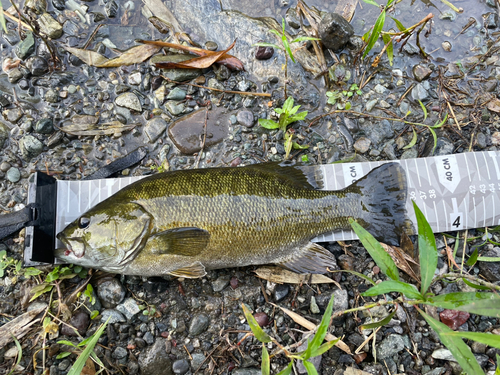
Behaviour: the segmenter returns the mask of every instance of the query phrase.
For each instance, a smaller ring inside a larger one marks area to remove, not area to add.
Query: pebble
[[[492,145],[497,146],[499,146],[500,144],[500,132],[497,131],[492,134],[491,139]]]
[[[71,318],[68,323],[72,326],[77,329],[78,333],[82,336],[84,336],[87,330],[90,320],[89,315],[81,311],[77,311]],[[61,334],[69,336],[74,336],[74,337],[78,336],[74,329],[68,326],[63,324],[61,327]]]
[[[20,179],[21,178],[21,174],[18,168],[14,167],[12,167],[6,172],[6,176],[9,181],[13,183],[17,183]]]
[[[316,300],[314,296],[311,296],[310,305],[310,307],[311,313],[315,314],[319,314],[320,312],[319,306],[317,305]]]
[[[115,307],[122,302],[125,297],[126,290],[122,285],[116,278],[111,278],[113,279],[108,279],[100,283],[97,289],[97,294],[104,308],[110,309]]]
[[[113,351],[112,356],[113,358],[118,359],[126,358],[128,354],[128,350],[124,348],[119,346]]]
[[[216,51],[218,48],[218,46],[216,42],[211,41],[207,41],[205,44],[206,49],[212,51]]]
[[[190,366],[189,363],[186,359],[179,359],[174,362],[172,366],[172,371],[176,374],[182,375],[189,371]]]
[[[167,354],[166,349],[167,340],[162,338],[157,338],[156,342],[150,347],[145,350],[141,351],[138,361],[141,375],[148,375],[169,374],[170,370],[172,367],[172,362]]]
[[[38,139],[31,135],[27,135],[20,139],[19,144],[20,151],[22,156],[25,160],[29,160],[37,156],[41,153],[43,149],[43,145]]]
[[[204,354],[198,353],[194,353],[190,356],[192,357],[191,362],[191,369],[194,371],[196,371],[204,362],[206,358]]]
[[[37,133],[44,134],[50,134],[54,131],[52,119],[48,118],[43,118],[38,121],[35,126],[35,130]]]
[[[371,144],[371,140],[365,137],[361,137],[355,142],[353,147],[357,152],[362,154],[368,151],[369,149]]]
[[[46,102],[51,103],[56,103],[59,101],[59,97],[58,92],[52,89],[49,89],[45,94],[44,99]]]
[[[5,120],[6,120],[12,123],[17,123],[18,120],[23,116],[23,112],[18,108],[14,108],[12,109],[8,109],[3,111],[2,114]]]
[[[26,34],[26,38],[22,41],[16,46],[15,53],[21,60],[25,60],[27,58],[34,52],[35,52],[35,41],[32,33],[31,32],[27,32]]]
[[[229,285],[230,278],[229,275],[224,275],[217,278],[217,279],[212,282],[212,287],[214,292],[219,292]]]
[[[177,87],[176,87],[172,90],[171,90],[167,96],[167,100],[173,100],[177,101],[184,100],[186,97],[186,92],[183,90]]]
[[[7,172],[11,166],[8,162],[2,162],[0,165],[0,171],[5,172]]]
[[[421,64],[418,64],[413,67],[413,74],[415,78],[418,82],[421,82],[426,79],[429,78],[432,73],[432,70],[426,66]]]
[[[105,322],[109,319],[109,324],[118,323],[127,321],[125,317],[118,311],[114,309],[107,309],[102,311],[101,316],[101,322]]]
[[[131,85],[136,85],[134,86],[140,85],[140,84],[142,80],[142,74],[138,71],[133,71],[128,77],[128,83]]]
[[[366,107],[365,107],[368,112],[370,112],[374,107],[377,104],[378,100],[379,99],[373,99],[371,100],[366,103]]]
[[[405,344],[401,335],[391,334],[386,338],[379,344],[378,344],[376,348],[377,352],[377,359],[383,360],[384,359],[389,358],[393,356],[401,351],[405,349]]]
[[[244,110],[240,110],[237,114],[236,118],[239,124],[249,128],[253,127],[255,123],[253,113],[250,111]]]
[[[154,342],[154,337],[152,333],[150,332],[146,332],[143,337],[145,342],[149,345],[152,345]]]
[[[273,56],[274,52],[274,48],[269,46],[258,46],[255,52],[255,58],[258,60],[266,60],[270,59]]]
[[[289,291],[289,285],[287,284],[277,284],[275,288],[273,293],[275,302],[279,302],[285,298],[288,295]]]
[[[165,107],[172,115],[176,116],[179,115],[183,112],[185,107],[183,103],[179,103],[176,101],[168,101],[165,103]]]
[[[118,96],[115,100],[115,104],[119,106],[124,107],[137,112],[142,112],[142,107],[139,98],[135,94],[130,92],[126,92]]]
[[[117,310],[123,314],[127,319],[127,320],[131,320],[134,316],[140,312],[140,310],[139,306],[135,300],[135,299],[130,297],[130,298],[125,299],[122,303],[116,306],[116,310]]]
[[[149,120],[146,124],[144,128],[144,131],[148,138],[150,142],[151,143],[152,143],[156,142],[159,137],[164,133],[167,127],[167,123],[166,122],[163,118],[159,117],[154,117],[153,119]]]
[[[427,90],[425,88],[423,84],[419,83],[411,90],[411,93],[412,97],[415,101],[419,100],[423,102],[429,100],[429,94]]]
[[[318,28],[318,31],[321,41],[325,47],[334,51],[338,51],[344,48],[344,47],[349,41],[350,37],[354,35],[354,29],[352,25],[343,18],[340,14],[334,13],[326,13],[322,18]]]
[[[197,336],[206,331],[209,325],[210,320],[208,316],[205,314],[198,314],[192,319],[190,324],[189,327],[189,334],[192,336]]]
[[[41,76],[48,72],[49,69],[48,64],[46,60],[39,56],[33,56],[29,58],[28,58],[26,62],[26,66],[29,70],[33,76]]]

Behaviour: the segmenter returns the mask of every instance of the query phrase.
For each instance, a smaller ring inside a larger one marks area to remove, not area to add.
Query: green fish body
[[[204,270],[274,263],[300,273],[325,273],[328,267],[335,268],[336,262],[329,251],[309,241],[318,235],[350,227],[348,220],[351,216],[378,238],[390,243],[398,242],[398,231],[405,221],[406,185],[405,173],[397,163],[384,164],[350,186],[340,191],[322,191],[318,169],[289,166],[282,166],[272,163],[235,168],[216,168],[167,172],[148,177],[129,185],[91,209],[57,235],[67,248],[58,250],[56,256],[71,263],[123,274],[149,276],[170,274],[185,277],[200,277],[206,274]]]

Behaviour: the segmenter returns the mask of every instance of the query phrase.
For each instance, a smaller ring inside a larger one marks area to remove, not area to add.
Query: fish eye
[[[87,228],[90,223],[90,219],[86,217],[81,217],[78,222],[79,227],[82,229],[83,229]]]

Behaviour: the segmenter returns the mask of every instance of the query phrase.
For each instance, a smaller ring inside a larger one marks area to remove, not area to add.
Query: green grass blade
[[[476,247],[473,252],[470,256],[466,263],[466,265],[471,267],[477,262],[479,254],[478,249],[478,247]]]
[[[429,224],[415,202],[413,200],[413,205],[417,219],[418,231],[418,242],[421,277],[421,293],[424,295],[427,291],[432,281],[437,266],[438,258],[435,237]]]
[[[451,3],[449,1],[445,0],[442,0],[440,1],[449,7],[454,11],[457,13],[460,13],[460,9],[459,9]]]
[[[378,38],[383,27],[385,22],[385,15],[387,14],[383,10],[377,19],[374,26],[364,53],[362,58],[366,57],[366,56],[373,47]]]
[[[296,142],[292,142],[292,148],[295,149],[308,149],[309,147],[309,145],[301,145]]]
[[[417,140],[417,134],[414,128],[412,128],[413,132],[413,136],[411,141],[410,142],[407,146],[403,147],[403,149],[408,149],[412,147],[416,144]]]
[[[257,322],[254,317],[245,305],[242,302],[242,308],[247,321],[254,335],[259,341],[263,343],[267,343],[272,341],[271,337],[264,332]]]
[[[423,101],[419,100],[418,101],[423,111],[424,115],[424,122],[427,118],[428,114],[427,110],[425,106],[422,102]]]
[[[338,339],[327,342],[323,344],[318,348],[317,349],[312,351],[311,354],[311,358],[321,355],[331,349],[340,339],[339,337]]]
[[[448,114],[445,114],[445,115],[444,119],[440,122],[436,122],[436,124],[435,125],[430,127],[430,128],[435,129],[437,129],[443,126],[446,122],[448,118]]]
[[[450,293],[426,298],[424,303],[438,307],[455,310],[463,311],[480,315],[500,318],[500,297],[493,293],[477,292],[453,292],[455,293]]]
[[[383,326],[389,323],[393,317],[396,313],[397,312],[397,308],[396,307],[392,313],[391,313],[385,318],[377,322],[366,324],[361,326],[360,328],[361,330],[378,328],[379,327]]]
[[[497,364],[496,368],[495,373],[494,375],[500,375],[500,355],[498,354],[496,354],[496,358]]]
[[[98,340],[104,331],[108,323],[110,318],[103,324],[101,326],[92,337],[92,339],[83,351],[79,356],[69,371],[67,375],[80,375],[85,364],[87,359],[89,358]]]
[[[394,280],[399,280],[399,275],[397,267],[391,257],[374,237],[359,224],[351,218],[348,219],[353,229],[358,236],[363,245],[380,268],[382,272],[390,278]]]
[[[275,129],[279,128],[279,124],[272,120],[268,119],[259,119],[258,122],[262,127],[269,129]]]
[[[15,336],[11,334],[11,336],[16,346],[18,351],[16,363],[8,374],[9,375],[10,375],[14,372],[16,368],[19,364],[22,358],[22,348],[19,342]]]
[[[283,34],[280,34],[277,30],[271,29],[269,31],[276,35],[281,39],[282,35]]]
[[[308,375],[318,375],[318,373],[316,369],[313,364],[309,362],[306,360],[305,360],[302,362],[306,370]]]
[[[500,336],[494,334],[488,333],[474,332],[454,331],[443,333],[443,335],[455,337],[459,337],[471,340],[485,344],[491,347],[494,347],[500,349]]]
[[[400,21],[393,17],[391,17],[394,21],[396,24],[396,25],[400,32],[405,32],[407,30],[404,26]]]
[[[432,152],[431,156],[433,154],[437,146],[437,136],[435,132],[432,128],[428,126],[428,128],[431,133],[433,137],[434,146]]]
[[[265,344],[262,344],[262,358],[261,371],[262,375],[270,375],[270,361],[269,354],[266,348]]]
[[[485,374],[472,353],[470,348],[460,338],[451,336],[443,335],[445,333],[453,332],[449,327],[433,318],[418,308],[420,313],[431,327],[439,336],[442,342],[450,351],[462,368],[465,374]]]
[[[314,40],[318,41],[322,39],[311,37],[299,37],[295,39],[290,42],[293,43],[305,41],[314,41]]]
[[[290,362],[288,366],[283,370],[278,373],[277,375],[290,375],[292,374],[293,362]]]
[[[321,322],[317,328],[316,334],[313,339],[309,342],[303,358],[308,359],[312,357],[311,353],[319,348],[322,344],[327,333],[330,322],[331,316],[333,311],[334,295],[332,295],[328,305],[322,318]]]
[[[287,125],[294,122],[304,120],[309,112],[305,111],[300,113],[299,113],[286,119],[286,125]]]
[[[374,1],[372,0],[363,0],[365,3],[376,6],[377,7],[381,6],[380,5]]]
[[[500,262],[500,258],[498,257],[484,257],[482,256],[477,258],[477,261],[490,262]]]
[[[365,296],[375,296],[388,293],[394,292],[398,292],[404,294],[407,298],[420,300],[424,298],[413,285],[405,283],[400,281],[392,280],[387,280],[375,285],[376,286],[372,287],[365,292],[360,295]]]
[[[393,64],[393,55],[394,57],[393,51],[393,47],[392,38],[389,36],[391,35],[383,34],[382,37],[385,45],[387,45],[386,50],[386,51],[390,65],[392,66]]]
[[[286,51],[291,59],[294,63],[296,62],[295,60],[288,41],[286,38],[283,38],[283,44]]]
[[[467,285],[473,288],[480,290],[489,290],[491,289],[485,286],[473,283],[468,280],[464,278],[462,278],[463,282]]]

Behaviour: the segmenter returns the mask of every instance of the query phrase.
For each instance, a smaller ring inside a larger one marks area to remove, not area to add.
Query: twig
[[[202,154],[205,146],[207,133],[207,126],[208,114],[208,110],[209,106],[207,104],[206,110],[204,126],[204,133],[203,140],[201,146],[201,148],[198,154],[198,156],[194,164],[194,168],[198,168],[199,162],[201,159]]]
[[[191,86],[205,89],[215,91],[232,94],[238,94],[243,95],[256,96],[271,97],[271,94],[267,93],[242,92],[238,91],[226,90],[218,89],[200,85],[184,82],[180,82],[172,80],[169,78],[165,76],[161,75],[162,78],[169,82],[182,85],[187,85]]]
[[[478,278],[474,276],[464,274],[454,273],[448,273],[440,276],[433,280],[433,284],[434,283],[442,279],[449,278],[456,278],[454,279],[464,278],[477,283],[481,285],[485,286],[493,290],[500,291],[500,286]]]

